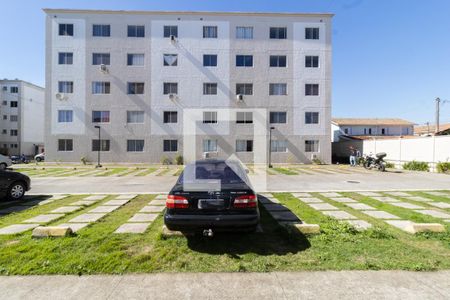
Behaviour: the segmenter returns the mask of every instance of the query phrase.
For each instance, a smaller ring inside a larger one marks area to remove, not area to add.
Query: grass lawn
[[[288,168],[276,167],[274,168],[273,169],[273,170],[279,173],[286,175],[298,175],[299,173]]]
[[[316,270],[377,270],[384,269],[427,270],[450,269],[450,224],[445,233],[429,233],[410,235],[384,223],[361,214],[322,196],[325,200],[348,211],[362,219],[369,220],[375,227],[364,232],[359,232],[344,223],[340,223],[321,214],[287,193],[274,194],[282,203],[308,223],[317,223],[321,225],[322,234],[305,236],[296,231],[287,230],[279,226],[261,207],[261,222],[264,233],[240,234],[217,234],[214,238],[209,239],[198,236],[162,238],[161,233],[163,222],[161,215],[144,234],[113,234],[115,230],[150,201],[155,196],[149,195],[141,195],[97,222],[83,229],[75,237],[59,238],[32,239],[29,231],[19,235],[0,236],[0,274],[76,274],[170,272],[251,272]],[[77,200],[82,196],[72,196],[66,199],[35,207],[22,212],[0,217],[0,227],[16,223]],[[111,196],[90,207],[67,215],[51,224],[59,224],[87,211],[112,198]],[[386,207],[393,213],[406,218],[409,210],[395,207]],[[430,217],[410,215],[415,219],[426,222],[435,221]],[[374,206],[380,205],[365,197],[360,201]],[[348,193],[347,195],[356,198],[360,195]],[[435,200],[444,201],[437,196]]]

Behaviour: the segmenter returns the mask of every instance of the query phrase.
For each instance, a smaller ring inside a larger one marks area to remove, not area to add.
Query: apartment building
[[[25,81],[16,79],[14,80],[4,79],[0,81],[0,128],[1,132],[0,137],[0,150],[2,154],[9,155],[14,155],[23,154],[32,156],[43,151],[44,139],[44,121],[45,105],[44,96],[45,98],[44,88]]]
[[[314,157],[329,163],[331,159],[330,129],[331,117],[331,14],[201,12],[111,11],[44,9],[46,15],[46,160],[79,161],[82,156],[94,162],[100,149],[103,162],[159,162],[164,157],[173,158],[180,154],[187,160],[197,159],[210,155],[225,158],[233,154],[245,162],[261,162],[271,148],[272,163],[309,163]]]

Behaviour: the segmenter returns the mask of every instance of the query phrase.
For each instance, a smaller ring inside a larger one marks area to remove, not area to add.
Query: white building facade
[[[314,157],[329,163],[331,159],[330,129],[331,117],[331,14],[225,13],[177,12],[59,10],[46,9],[47,18],[46,35],[46,160],[78,161],[83,157],[94,162],[98,150],[102,150],[102,160],[110,162],[159,162],[165,157],[172,159],[182,154],[186,133],[186,112],[196,116],[195,155],[192,159],[202,158],[206,152],[225,158],[233,154],[245,162],[253,162],[254,153],[271,151],[273,163],[309,163]],[[272,134],[267,146],[256,146],[254,128],[256,121],[264,127],[264,140],[268,140],[271,127]]]
[[[32,156],[43,151],[44,139],[44,133],[45,95],[44,88],[40,87],[28,82],[16,79],[12,80],[0,80],[0,131],[0,148],[2,153],[8,155],[13,155],[24,154],[28,156]]]

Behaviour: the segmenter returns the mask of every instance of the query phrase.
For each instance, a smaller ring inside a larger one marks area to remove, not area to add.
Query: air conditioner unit
[[[56,93],[55,95],[56,99],[57,99],[61,101],[66,100],[68,99],[67,95],[66,95],[62,93]]]
[[[101,64],[100,67],[100,71],[105,74],[109,73],[107,66],[105,64]]]
[[[175,35],[170,35],[170,39],[171,43],[176,43],[176,39]]]
[[[169,94],[169,98],[171,101],[175,101],[177,99],[177,95],[175,94]]]
[[[243,102],[244,98],[245,97],[241,94],[237,94],[236,97],[237,102]]]

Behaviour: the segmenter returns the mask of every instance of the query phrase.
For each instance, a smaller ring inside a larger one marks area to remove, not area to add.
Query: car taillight
[[[246,195],[240,196],[235,198],[234,203],[234,207],[237,208],[253,208],[257,207],[257,199],[256,195],[252,194],[248,195]]]
[[[166,200],[166,207],[170,209],[175,209],[173,208],[180,209],[184,209],[189,208],[189,204],[188,200],[184,197],[182,196],[172,195],[168,195],[167,199]]]

